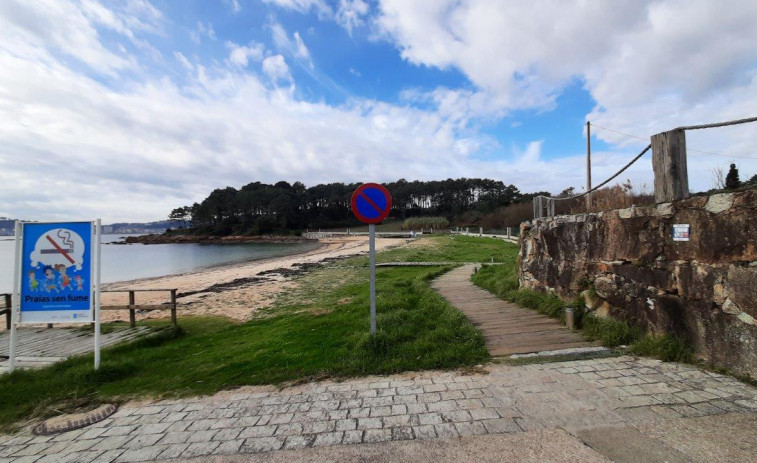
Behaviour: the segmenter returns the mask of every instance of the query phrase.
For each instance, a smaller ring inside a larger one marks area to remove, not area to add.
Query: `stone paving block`
[[[482,423],[477,421],[472,421],[474,422],[454,423],[455,428],[461,436],[480,435],[488,433],[487,431]]]
[[[436,433],[439,438],[448,438],[459,437],[459,434],[453,424],[449,423],[445,423],[439,424],[434,425]]]
[[[464,399],[462,400],[457,400],[456,402],[459,408],[465,410],[478,409],[483,408],[483,403],[478,399]]]
[[[210,455],[220,446],[220,442],[211,441],[209,442],[195,442],[190,444],[181,454],[181,458],[189,458],[193,457]]]
[[[357,419],[344,419],[336,421],[336,428],[335,426],[336,431],[342,431],[357,430]]]
[[[40,459],[40,455],[34,455],[32,456],[26,456],[10,459],[11,458],[6,459],[4,458],[0,459],[0,462],[4,462],[21,463],[34,463]]]
[[[260,437],[258,438],[250,438],[246,439],[240,448],[240,453],[256,453],[272,451],[281,449],[285,441],[285,438],[275,437]]]
[[[225,428],[219,430],[212,438],[212,440],[217,441],[229,441],[237,439],[241,433],[244,428]]]
[[[487,408],[479,408],[477,409],[468,410],[473,420],[494,419],[501,418],[495,409]]]
[[[328,420],[333,421],[344,419],[346,419],[348,414],[348,410],[331,410],[327,412]]]
[[[293,417],[291,421],[294,422],[302,422],[323,421],[328,419],[328,414],[322,410],[317,411],[301,412],[296,412]]]
[[[370,408],[360,408],[356,409],[350,409],[348,414],[348,418],[365,418],[369,417],[370,413]]]
[[[260,416],[243,416],[245,417],[238,418],[237,421],[237,426],[240,427],[251,427],[257,425],[260,420]]]
[[[442,421],[447,423],[464,422],[471,421],[472,417],[468,411],[460,410],[455,410],[457,411],[441,412]]]
[[[392,439],[391,429],[369,429],[364,432],[363,439],[363,443],[375,443],[389,441]]]
[[[155,460],[165,449],[165,446],[148,447],[150,446],[142,448],[126,449],[123,453],[118,456],[115,461],[119,463],[123,462],[125,463],[151,461]]]
[[[471,389],[463,391],[463,393],[466,399],[477,399],[482,398],[488,396],[485,392],[480,389]]]
[[[716,406],[705,402],[701,402],[703,403],[691,404],[692,407],[700,411],[706,415],[715,415],[724,413],[724,411]]]
[[[87,430],[77,439],[83,440],[96,438],[100,436],[105,432],[107,428],[95,428]]]
[[[315,440],[312,445],[315,446],[324,446],[339,445],[342,441],[344,433],[342,430],[337,432],[324,433],[316,435]]]
[[[397,395],[393,397],[393,404],[404,405],[417,404],[420,400],[419,396],[415,395],[405,395],[403,396]]]
[[[454,401],[439,401],[441,402],[430,403],[426,404],[429,412],[445,412],[452,411],[457,409],[457,403]]]
[[[421,425],[417,426],[414,426],[413,429],[414,434],[417,439],[433,439],[437,437],[434,425]]]
[[[407,406],[405,405],[392,405],[390,414],[393,415],[403,415],[408,413],[407,410]]]
[[[212,453],[215,455],[219,455],[234,454],[238,453],[240,449],[244,442],[244,439],[236,439],[220,442],[220,445],[214,449]]]
[[[390,406],[381,406],[379,407],[371,407],[370,412],[370,417],[379,417],[388,416],[392,414],[392,410]]]
[[[377,390],[377,395],[378,397],[387,396],[392,396],[397,395],[397,389],[395,388],[383,388]]]
[[[298,435],[303,433],[304,427],[302,423],[287,423],[289,424],[279,425],[274,434],[276,436],[285,436]]]
[[[186,412],[173,412],[166,415],[161,421],[161,422],[170,423],[180,421],[186,418],[186,417],[188,413]]]
[[[384,396],[386,397],[381,397],[367,398],[363,399],[363,407],[370,407],[389,406],[393,404],[393,398],[390,396]]]
[[[294,413],[287,413],[283,414],[273,415],[271,419],[269,420],[268,424],[271,425],[280,424],[284,424],[289,423],[292,419],[294,415]]]
[[[199,431],[191,432],[186,442],[191,443],[196,443],[207,442],[211,441],[213,437],[220,431],[216,430],[208,430],[206,431]]]
[[[159,434],[148,434],[146,435],[135,435],[134,438],[124,445],[124,448],[128,449],[132,449],[152,446],[156,444],[163,436]]]
[[[345,409],[347,410],[355,408],[361,408],[363,403],[362,399],[348,399],[350,400],[345,400],[340,402],[340,404],[339,408],[341,409]]]
[[[358,444],[362,442],[363,436],[363,431],[355,430],[345,431],[343,437],[342,444],[345,445]]]
[[[412,414],[418,414],[427,413],[428,411],[427,406],[424,404],[408,404],[407,407],[407,413]]]
[[[178,421],[170,424],[170,426],[166,429],[165,433],[176,432],[182,432],[186,430],[191,423],[192,422],[186,421]]]
[[[277,428],[274,424],[273,426],[256,426],[243,428],[241,432],[238,436],[238,438],[254,438],[269,437],[273,435]]]
[[[97,444],[90,449],[95,450],[100,450],[105,451],[117,449],[122,447],[128,442],[134,438],[131,436],[111,436],[105,438]]]
[[[397,415],[383,418],[384,427],[388,427],[409,426],[413,424],[419,424],[417,416],[415,419],[415,423],[411,422],[412,415]]]
[[[203,419],[201,420],[193,421],[187,429],[187,431],[203,431],[211,429],[213,425],[217,422],[217,420],[211,419]]]
[[[513,419],[499,418],[497,419],[485,419],[481,421],[487,432],[493,434],[512,433],[519,432],[522,430]]]
[[[392,436],[392,440],[396,441],[407,440],[412,440],[414,437],[412,427],[408,426],[403,426],[401,427],[396,427],[391,429]]]
[[[178,458],[189,446],[189,444],[171,444],[163,446],[163,450],[158,457],[161,460],[166,460],[170,458]]]
[[[358,418],[357,429],[360,430],[379,429],[383,427],[382,419],[378,418]]]
[[[335,430],[336,421],[318,421],[316,422],[309,422],[303,423],[303,433],[308,434],[330,432],[336,431]]]
[[[441,414],[434,412],[435,413],[430,413],[418,415],[420,425],[428,425],[439,424],[443,422],[442,419]]]
[[[283,445],[284,449],[290,450],[308,447],[311,446],[316,436],[314,435],[303,435],[299,436],[291,436],[287,437]]]

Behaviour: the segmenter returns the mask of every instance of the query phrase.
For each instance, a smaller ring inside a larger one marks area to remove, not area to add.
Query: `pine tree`
[[[739,187],[741,183],[739,179],[739,175],[738,170],[735,165],[731,163],[729,171],[726,177],[725,184],[726,189],[735,189]]]

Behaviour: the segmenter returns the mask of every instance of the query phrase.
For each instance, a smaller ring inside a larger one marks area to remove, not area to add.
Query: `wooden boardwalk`
[[[474,285],[470,280],[473,270],[473,265],[466,265],[452,270],[433,281],[431,286],[453,305],[463,312],[482,333],[486,341],[487,348],[492,356],[500,356],[574,348],[593,346],[579,335],[564,327],[557,321],[532,310],[525,309],[502,300],[489,292]]]
[[[75,355],[83,354],[94,350],[94,333],[73,328],[20,327],[18,331],[17,356],[17,366],[21,368],[29,368],[42,367]],[[150,327],[140,326],[142,327],[117,329],[112,332],[101,335],[101,347],[106,347],[120,342],[129,341],[146,334],[150,331]],[[0,373],[6,373],[9,364],[10,334],[8,330],[0,332]]]

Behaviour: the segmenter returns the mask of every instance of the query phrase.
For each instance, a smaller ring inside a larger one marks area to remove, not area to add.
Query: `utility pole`
[[[587,144],[587,183],[586,190],[587,192],[591,190],[591,145],[590,122],[588,121],[586,122]],[[592,193],[588,193],[586,196],[586,204],[587,212],[589,212],[591,208],[592,204]]]

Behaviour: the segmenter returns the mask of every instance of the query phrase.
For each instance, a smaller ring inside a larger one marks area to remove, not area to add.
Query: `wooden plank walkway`
[[[474,285],[470,280],[474,265],[465,265],[449,272],[434,280],[431,286],[453,305],[463,312],[482,333],[486,341],[487,348],[492,356],[500,356],[574,348],[593,346],[579,335],[564,327],[557,321],[546,316],[502,300],[489,292]]]
[[[18,331],[17,356],[17,366],[21,368],[28,368],[43,367],[71,356],[92,352],[94,348],[94,336],[92,332],[80,330],[76,328],[20,327]],[[132,340],[148,333],[151,328],[144,326],[139,327],[118,329],[100,336],[102,348],[118,343]],[[8,330],[0,332],[0,374],[6,372],[9,364],[10,334]]]

